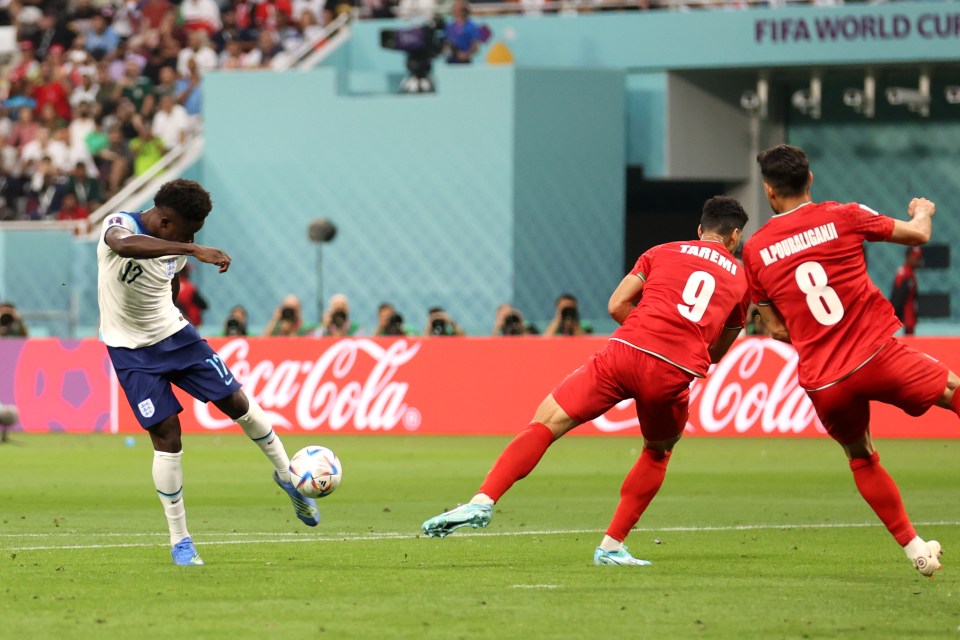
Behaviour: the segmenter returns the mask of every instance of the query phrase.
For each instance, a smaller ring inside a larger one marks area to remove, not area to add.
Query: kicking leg
[[[272,427],[265,413],[255,400],[249,399],[241,389],[225,398],[215,401],[215,406],[240,425],[246,435],[258,445],[274,466],[274,480],[288,495],[299,519],[310,527],[319,524],[320,516],[315,500],[301,495],[290,482],[289,469],[289,458],[281,440]]]
[[[537,410],[533,421],[510,442],[498,458],[471,502],[483,504],[492,504],[499,500],[515,482],[525,477],[535,468],[550,445],[556,440],[580,424],[580,422],[570,417],[559,405],[552,394],[546,397]]]
[[[157,493],[163,506],[170,534],[171,551],[174,563],[180,565],[204,565],[195,548],[187,528],[183,495],[183,478],[181,462],[182,455],[181,430],[178,415],[174,414],[148,430],[154,447],[153,476]]]
[[[492,517],[492,505],[506,493],[514,483],[528,475],[537,465],[550,445],[557,439],[581,423],[567,415],[551,394],[539,406],[532,422],[507,445],[490,470],[476,495],[466,504],[427,520],[422,527],[423,532],[430,537],[444,537],[462,526],[487,527]]]
[[[931,576],[940,566],[939,558],[941,553],[940,543],[932,540],[928,542],[918,536],[907,515],[896,483],[881,465],[879,455],[874,448],[869,432],[853,443],[843,445],[849,459],[855,482],[860,493],[904,550],[907,556],[921,574]]]

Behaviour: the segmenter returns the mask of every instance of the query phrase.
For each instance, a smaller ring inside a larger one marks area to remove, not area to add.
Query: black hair
[[[557,304],[563,300],[569,300],[575,303],[578,303],[577,297],[570,293],[561,293],[556,299],[555,304]]]
[[[736,229],[742,230],[748,220],[748,215],[736,199],[725,196],[714,196],[704,203],[700,223],[703,231],[708,231],[718,233],[723,236],[727,236]]]
[[[792,197],[803,195],[808,188],[810,171],[808,158],[805,152],[798,147],[782,144],[761,152],[757,156],[757,161],[760,167],[763,180],[769,185],[781,196]]]
[[[169,209],[186,219],[196,221],[204,221],[212,208],[212,202],[209,193],[197,182],[184,179],[178,179],[166,183],[162,186],[155,197],[154,202],[157,207]]]

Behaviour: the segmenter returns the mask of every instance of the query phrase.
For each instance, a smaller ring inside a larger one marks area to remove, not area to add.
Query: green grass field
[[[150,477],[152,452],[145,436],[126,448],[121,436],[16,436],[0,452],[0,638],[60,638],[491,638],[957,638],[960,610],[960,540],[960,441],[888,441],[878,444],[886,467],[897,480],[920,534],[944,543],[944,568],[933,581],[918,575],[857,493],[841,449],[828,440],[686,440],[679,445],[662,490],[628,540],[632,553],[655,562],[652,567],[595,567],[591,557],[617,501],[620,481],[637,456],[638,439],[567,438],[553,446],[535,473],[515,487],[496,508],[492,526],[482,531],[463,530],[441,541],[418,536],[421,521],[470,497],[506,440],[502,438],[380,437],[286,437],[288,451],[314,442],[334,448],[346,468],[341,489],[320,503],[323,520],[315,530],[302,526],[270,477],[270,467],[257,448],[241,436],[187,436],[184,460],[188,522],[206,567],[174,567],[170,561],[166,525]]]

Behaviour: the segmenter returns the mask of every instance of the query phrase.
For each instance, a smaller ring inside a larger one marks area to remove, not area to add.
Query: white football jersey
[[[98,270],[98,294],[101,340],[110,347],[139,348],[155,344],[179,331],[188,324],[172,299],[172,279],[186,264],[187,256],[172,256],[150,259],[122,258],[106,244],[104,237],[107,230],[117,225],[137,234],[146,234],[141,224],[139,213],[118,213],[109,215],[104,221],[97,248]]]

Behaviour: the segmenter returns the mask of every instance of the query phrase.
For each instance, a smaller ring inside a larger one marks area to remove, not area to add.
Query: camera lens
[[[9,326],[13,324],[14,318],[12,314],[8,313],[0,314],[0,326]]]

